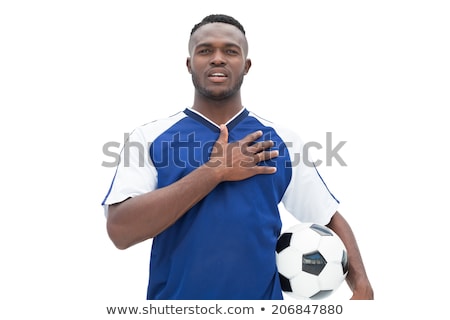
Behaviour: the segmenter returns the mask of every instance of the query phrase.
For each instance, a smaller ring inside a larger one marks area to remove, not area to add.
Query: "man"
[[[338,202],[329,191],[315,169],[301,161],[295,161],[302,149],[301,140],[291,131],[262,119],[242,107],[240,90],[243,79],[251,67],[251,61],[247,57],[248,45],[243,26],[232,17],[221,15],[210,15],[194,26],[190,35],[187,68],[191,74],[195,90],[193,106],[166,119],[155,121],[138,128],[131,134],[127,143],[109,191],[103,203],[107,216],[107,228],[110,238],[118,248],[124,249],[153,237],[147,299],[283,299],[275,261],[275,249],[281,226],[278,205],[281,201],[288,210],[301,221],[327,225],[341,237],[348,249],[349,269],[347,281],[353,293],[352,299],[373,299],[373,293],[351,228],[337,210]],[[147,147],[143,155],[137,146]]]

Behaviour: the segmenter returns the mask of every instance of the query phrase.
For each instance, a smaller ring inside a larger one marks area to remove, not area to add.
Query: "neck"
[[[238,96],[232,99],[220,100],[218,101],[209,99],[205,100],[200,98],[196,95],[193,106],[192,108],[206,117],[218,125],[224,124],[230,120],[234,116],[243,108],[240,96]]]

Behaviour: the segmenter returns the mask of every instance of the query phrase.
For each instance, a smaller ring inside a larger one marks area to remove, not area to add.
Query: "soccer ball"
[[[323,299],[331,295],[343,282],[348,272],[348,262],[346,249],[342,241],[335,232],[325,226],[311,223],[300,223],[290,228],[281,234],[278,240],[276,250],[276,261],[282,289],[287,294],[295,299],[316,300]]]

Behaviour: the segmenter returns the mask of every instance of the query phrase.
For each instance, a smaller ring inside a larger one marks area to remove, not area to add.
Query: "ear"
[[[189,56],[186,60],[186,65],[189,73],[193,73],[191,71],[191,63],[190,58]]]
[[[250,70],[252,64],[250,59],[246,59],[244,71],[245,76],[249,71],[249,68]]]

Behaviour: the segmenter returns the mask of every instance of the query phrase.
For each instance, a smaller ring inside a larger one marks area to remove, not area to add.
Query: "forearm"
[[[347,250],[348,258],[349,271],[346,279],[349,286],[353,293],[353,299],[373,299],[373,293],[363,262],[362,257],[353,232],[350,226],[340,213],[337,211],[328,225],[333,231],[335,231],[345,244]]]
[[[107,227],[108,233],[111,239],[118,248],[123,249],[127,248],[135,244],[154,237],[170,226],[183,215],[193,206],[203,198],[220,183],[221,179],[217,172],[214,168],[204,165],[173,184],[157,190],[128,199],[126,201],[116,204],[110,206],[108,212]]]

